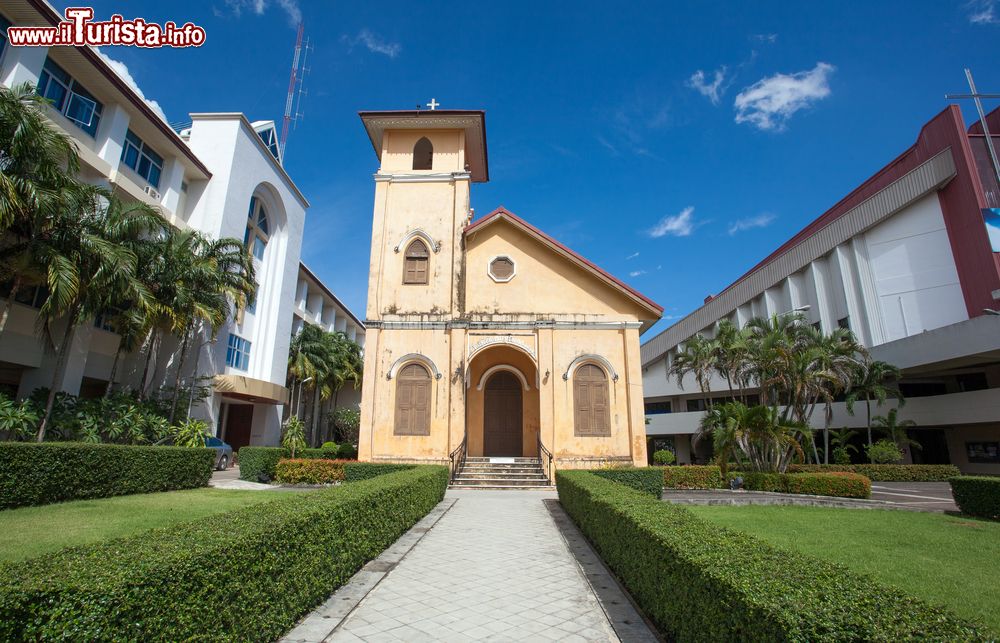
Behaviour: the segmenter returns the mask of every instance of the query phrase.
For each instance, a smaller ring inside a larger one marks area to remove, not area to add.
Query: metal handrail
[[[467,453],[467,436],[466,434],[458,447],[449,454],[449,456],[451,463],[451,480],[454,481],[460,471],[464,466]]]
[[[546,448],[542,442],[540,434],[537,441],[538,447],[538,456],[541,461],[543,454],[547,457],[545,468],[546,475],[551,483],[551,470],[553,458],[553,454]]]

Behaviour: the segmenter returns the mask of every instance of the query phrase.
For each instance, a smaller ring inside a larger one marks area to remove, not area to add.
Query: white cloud
[[[996,24],[1000,23],[1000,18],[996,15],[997,0],[972,0],[965,5],[969,12],[967,17],[971,23],[978,24]]]
[[[285,11],[291,24],[298,25],[302,20],[301,10],[296,0],[254,0],[225,0],[225,3],[237,17],[241,15],[244,10],[248,10],[258,16],[263,15],[272,4],[276,4]]]
[[[353,39],[343,35],[342,40],[352,47],[359,44],[363,45],[371,52],[385,55],[390,58],[394,58],[398,56],[402,49],[401,45],[397,43],[388,42],[367,29],[362,29]]]
[[[777,41],[778,35],[774,33],[766,33],[762,34],[752,34],[751,39],[757,42],[772,44]]]
[[[703,70],[698,70],[691,76],[687,82],[688,86],[696,90],[704,96],[708,98],[713,104],[718,104],[726,88],[723,84],[726,78],[727,68],[723,66],[714,72],[713,78],[712,82],[706,82],[706,76]]]
[[[688,236],[692,233],[694,228],[693,216],[694,208],[689,205],[676,215],[669,215],[660,220],[655,226],[648,231],[648,235],[655,238],[659,238],[667,235],[683,237]]]
[[[756,228],[762,228],[768,226],[775,220],[776,216],[770,213],[763,213],[756,216],[743,218],[730,222],[728,229],[728,234],[732,236],[739,232]]]
[[[630,260],[636,258],[641,254],[637,251],[626,257],[626,260]]]
[[[147,99],[135,80],[130,73],[128,67],[122,62],[112,59],[103,52],[97,49],[97,53],[132,90],[165,122],[169,122],[164,111],[157,101],[151,99]]]
[[[813,69],[792,74],[777,74],[764,78],[741,91],[735,98],[734,106],[737,112],[735,119],[737,123],[749,123],[762,130],[783,130],[787,120],[796,112],[831,94],[828,79],[836,67],[820,61]]]
[[[636,271],[631,271],[629,274],[630,277],[637,277],[646,274],[646,270],[634,270]]]
[[[605,138],[599,135],[596,138],[599,143],[609,151],[612,155],[617,156],[619,155],[617,148]]]

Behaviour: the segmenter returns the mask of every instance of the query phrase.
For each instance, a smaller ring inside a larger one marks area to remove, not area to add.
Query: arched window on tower
[[[412,169],[417,170],[431,170],[433,165],[433,147],[431,141],[425,137],[421,137],[415,144],[413,152],[413,164]]]
[[[573,376],[574,400],[574,427],[576,436],[610,436],[609,390],[607,376],[601,368],[593,364],[584,364],[577,368]]]
[[[264,253],[269,236],[269,224],[267,214],[262,204],[258,198],[255,196],[251,198],[244,242],[248,250],[259,260],[263,260]]]
[[[428,284],[429,250],[421,239],[414,239],[406,248],[404,256],[404,273],[403,284]]]
[[[431,412],[430,406],[431,392],[431,378],[427,369],[422,364],[412,363],[402,368],[397,377],[395,403],[394,435],[426,436],[430,434],[430,426]]]

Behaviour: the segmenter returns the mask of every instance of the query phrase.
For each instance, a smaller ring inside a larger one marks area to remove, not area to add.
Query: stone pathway
[[[600,576],[600,598],[587,580],[597,578],[594,559],[581,558],[579,541],[570,550],[564,535],[575,529],[556,514],[562,510],[545,505],[556,497],[554,492],[522,491],[451,491],[444,504],[424,521],[404,537],[386,553],[390,559],[372,561],[359,575],[285,637],[286,641],[476,641],[653,641],[657,640],[608,575]]]

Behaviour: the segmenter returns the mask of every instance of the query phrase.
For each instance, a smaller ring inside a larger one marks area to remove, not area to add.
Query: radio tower
[[[282,159],[284,157],[290,125],[293,119],[297,120],[299,115],[297,111],[293,114],[293,105],[297,93],[302,94],[301,85],[305,72],[304,62],[305,58],[303,47],[304,23],[299,23],[298,27],[293,59],[281,133],[280,144]]]

